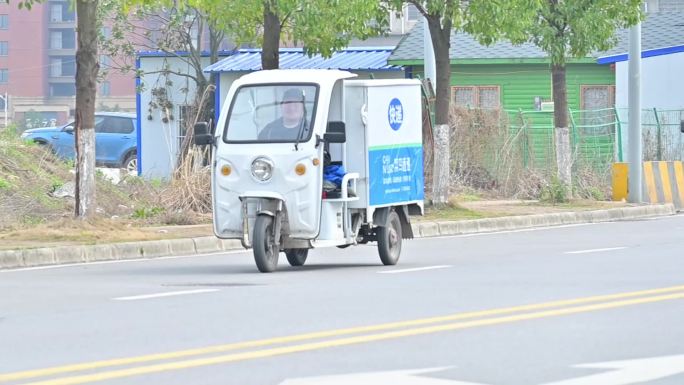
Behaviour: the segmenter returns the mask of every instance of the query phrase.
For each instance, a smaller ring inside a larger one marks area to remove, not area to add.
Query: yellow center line
[[[77,376],[31,383],[26,385],[73,385],[147,374],[166,371],[193,368],[203,366],[228,363],[329,348],[413,336],[484,326],[515,322],[519,321],[566,315],[622,307],[678,299],[684,299],[684,293],[671,294],[587,305],[515,315],[415,328],[389,332],[336,339],[275,348],[196,359],[173,362],[104,372],[94,374]]]
[[[451,321],[476,318],[559,307],[620,299],[675,292],[684,290],[684,285],[670,287],[614,294],[595,296],[495,309],[454,314],[442,316],[365,326],[323,331],[287,336],[220,345],[163,353],[90,362],[10,373],[0,374],[0,382],[13,381],[79,371],[165,360],[184,358],[243,349],[263,347],[273,345],[297,342],[309,340],[388,330],[439,323]]]

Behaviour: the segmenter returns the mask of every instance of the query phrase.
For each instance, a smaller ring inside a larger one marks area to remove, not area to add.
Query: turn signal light
[[[318,158],[313,158],[312,162],[314,166],[318,166],[320,163],[320,159]]]
[[[228,165],[223,165],[221,168],[221,174],[224,176],[228,176],[231,174],[232,170],[230,166]]]
[[[306,168],[304,164],[300,163],[298,163],[295,167],[295,173],[300,176],[305,174],[306,172]]]

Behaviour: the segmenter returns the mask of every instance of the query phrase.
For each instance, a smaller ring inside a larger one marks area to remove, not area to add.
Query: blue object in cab
[[[137,131],[135,114],[121,113],[97,112],[95,116],[96,163],[100,165],[125,168],[129,173],[137,173]],[[74,159],[75,155],[74,128],[74,121],[61,127],[49,127],[30,129],[23,132],[21,137],[26,140],[30,140],[42,145],[48,146],[60,157],[66,159]]]

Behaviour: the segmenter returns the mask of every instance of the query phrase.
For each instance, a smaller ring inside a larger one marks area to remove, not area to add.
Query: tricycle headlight
[[[252,163],[251,168],[251,172],[255,179],[261,181],[265,181],[269,180],[272,176],[273,166],[273,162],[265,157],[260,157],[255,159]]]

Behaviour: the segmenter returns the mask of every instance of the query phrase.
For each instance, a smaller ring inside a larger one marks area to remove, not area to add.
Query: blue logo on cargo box
[[[403,122],[403,107],[399,99],[393,98],[390,102],[388,109],[388,121],[391,128],[396,131],[400,128]]]

